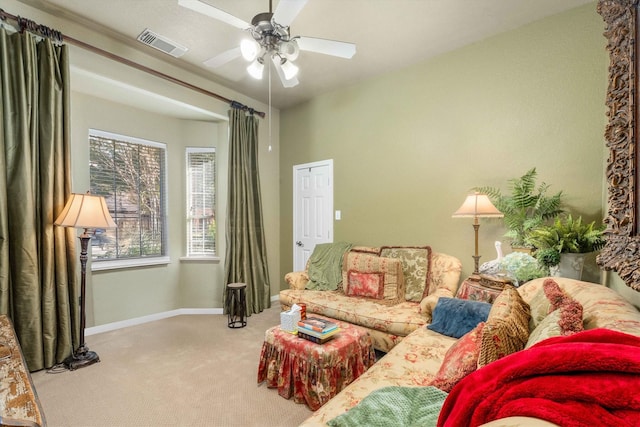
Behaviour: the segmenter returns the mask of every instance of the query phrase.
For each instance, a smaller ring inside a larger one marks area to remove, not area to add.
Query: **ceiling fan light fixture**
[[[255,78],[253,79],[261,80],[263,75],[264,67],[263,60],[262,62],[261,58],[257,58],[247,67],[247,71],[251,77]]]
[[[272,12],[272,0],[269,1],[269,12],[265,12],[255,15],[250,24],[206,3],[206,0],[177,0],[179,5],[223,22],[243,30],[248,33],[249,37],[237,44],[235,48],[226,51],[206,61],[206,65],[212,67],[218,67],[241,56],[251,64],[245,69],[254,79],[262,79],[264,72],[264,60],[271,60],[281,83],[286,88],[294,87],[299,84],[297,76],[299,69],[292,61],[297,60],[300,51],[308,51],[343,58],[352,58],[356,51],[356,44],[332,40],[301,36],[291,36],[291,24],[296,17],[304,7],[308,0],[278,0],[276,9]],[[267,64],[270,72],[272,66]]]
[[[240,47],[243,58],[248,61],[254,61],[257,57],[261,47],[255,40],[243,39],[240,44]]]
[[[297,44],[293,39],[289,41],[285,41],[281,42],[278,48],[279,53],[286,58],[291,61],[297,59],[299,55],[299,48]]]
[[[284,76],[286,80],[290,80],[296,76],[298,74],[299,68],[294,64],[292,62],[285,59],[281,65],[284,75]]]

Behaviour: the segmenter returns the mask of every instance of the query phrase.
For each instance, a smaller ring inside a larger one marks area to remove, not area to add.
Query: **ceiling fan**
[[[215,68],[227,63],[241,56],[251,64],[247,67],[248,74],[257,79],[261,79],[263,74],[265,61],[270,59],[284,87],[293,87],[299,83],[296,77],[298,68],[293,62],[298,56],[300,50],[325,54],[349,59],[355,54],[356,50],[355,44],[345,42],[302,36],[290,36],[290,25],[309,0],[280,0],[275,11],[272,13],[272,0],[269,0],[269,12],[260,13],[254,16],[250,24],[230,14],[199,0],[178,0],[179,5],[219,20],[248,32],[252,38],[243,39],[239,45],[203,62],[206,66]]]

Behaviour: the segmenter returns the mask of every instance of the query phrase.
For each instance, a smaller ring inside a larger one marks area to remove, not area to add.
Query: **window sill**
[[[141,258],[123,260],[101,261],[96,261],[91,263],[91,272],[100,271],[122,269],[153,266],[162,265],[168,265],[170,262],[170,258],[167,256],[163,257]]]
[[[185,256],[179,258],[180,262],[195,263],[208,263],[219,264],[221,260],[220,257],[216,256]]]

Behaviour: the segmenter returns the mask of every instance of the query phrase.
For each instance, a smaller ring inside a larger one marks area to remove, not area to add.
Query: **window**
[[[212,257],[216,255],[216,235],[215,206],[215,148],[187,148],[186,155],[187,195],[186,199],[187,237],[187,257]]]
[[[110,211],[118,227],[113,230],[97,230],[92,241],[92,260],[96,261],[148,259],[163,257],[168,253],[166,241],[166,145],[140,139],[94,130],[90,130],[90,185],[91,193],[104,196]],[[141,262],[137,264],[147,264],[150,262]]]

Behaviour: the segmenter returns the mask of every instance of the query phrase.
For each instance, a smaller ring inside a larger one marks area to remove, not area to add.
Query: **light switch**
[[[335,220],[341,220],[341,212],[340,210],[336,210],[335,213]]]

